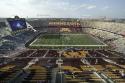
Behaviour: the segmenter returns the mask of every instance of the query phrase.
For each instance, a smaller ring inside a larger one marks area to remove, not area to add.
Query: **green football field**
[[[62,48],[69,47],[103,47],[107,46],[107,45],[100,41],[98,39],[91,36],[87,34],[46,34],[46,35],[44,34],[42,35],[41,35],[30,44],[29,46],[35,48],[58,48],[62,47],[60,48],[64,47]]]

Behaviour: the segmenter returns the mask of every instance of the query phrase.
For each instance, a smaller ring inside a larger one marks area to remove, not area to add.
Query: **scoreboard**
[[[25,29],[27,28],[26,22],[24,18],[17,18],[19,19],[13,18],[8,18],[7,20],[11,29],[13,30],[11,31],[15,31]]]

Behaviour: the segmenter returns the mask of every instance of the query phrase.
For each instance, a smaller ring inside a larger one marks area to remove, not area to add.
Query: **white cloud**
[[[86,7],[88,10],[96,8],[96,5],[90,5]]]
[[[106,6],[109,4],[104,5],[102,2],[103,5],[101,5],[96,1],[98,0],[89,0],[92,1],[91,4],[89,1],[89,3],[83,0],[84,1],[78,0],[79,1],[71,0],[1,0],[0,3],[0,17],[11,17],[15,15],[18,15],[22,17],[28,17],[26,16],[31,17],[81,17],[79,16],[84,17],[88,17],[93,16],[104,15],[105,12],[105,15],[109,16],[106,11],[110,9],[111,10],[110,6]],[[96,12],[98,11],[102,11],[100,13]],[[92,3],[93,1],[95,3]],[[109,13],[112,14],[112,13],[113,12]],[[114,11],[113,9],[112,11]],[[115,14],[114,12],[113,14]]]
[[[30,6],[29,1],[31,0],[11,0],[7,1],[9,0],[4,0],[0,2],[0,7],[1,5],[0,9],[1,13],[0,16],[3,17],[11,17],[15,15],[24,16],[22,17],[26,16],[25,17],[29,15],[34,15],[33,11],[34,12],[36,11]]]
[[[15,15],[18,15],[22,17],[28,17],[26,16],[33,17],[54,17],[52,16],[57,17],[79,17],[80,15],[81,10],[85,9],[88,10],[96,8],[96,5],[86,4],[77,5],[79,4],[73,4],[67,0],[2,0],[0,3],[0,9],[1,13],[0,16],[3,17],[11,17]],[[77,10],[77,14],[76,12]]]
[[[88,14],[84,14],[80,16],[83,18],[87,18],[93,16]]]
[[[109,8],[109,6],[105,6],[101,9],[104,10],[110,9]]]
[[[85,8],[89,5],[87,4],[83,4],[78,7],[80,9],[81,8]]]
[[[78,8],[77,5],[75,10],[86,9],[88,10],[96,8],[96,5],[90,4],[82,4],[82,6],[81,4]]]

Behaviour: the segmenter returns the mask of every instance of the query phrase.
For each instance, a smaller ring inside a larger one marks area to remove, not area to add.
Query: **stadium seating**
[[[38,82],[43,83],[47,83],[48,80],[50,80],[51,74],[52,73],[48,73],[50,72],[45,68],[41,66],[37,65],[32,65],[29,69],[30,72],[27,77],[26,76],[22,82],[25,83],[29,82],[32,83],[37,83]]]
[[[35,50],[28,50],[24,52],[23,52],[16,57],[27,57],[31,55],[34,51]]]
[[[83,66],[81,66],[83,70],[80,69],[76,67],[68,66],[63,66],[63,69],[65,74],[66,82],[69,83],[84,83],[89,82],[96,83],[100,83],[103,81],[91,71],[94,69],[88,68],[90,69],[85,69],[89,67],[87,67],[82,65]]]
[[[59,53],[55,50],[49,50],[49,51],[46,56],[47,57],[59,57]]]
[[[36,33],[32,31],[26,31],[18,33],[15,35],[9,35],[2,37],[2,41],[3,39],[2,44],[0,47],[0,54],[4,52],[1,51],[6,50],[6,54],[8,49],[9,52],[9,50],[14,51],[16,49],[18,48],[16,47],[21,47],[25,46],[25,45],[28,41],[32,39],[38,34],[40,33],[38,32]]]
[[[0,22],[0,28],[5,27],[7,26],[5,22],[3,21],[4,22]]]
[[[43,57],[46,52],[46,50],[39,50],[37,51],[30,56],[31,57]]]
[[[69,58],[79,58],[86,57],[88,53],[87,51],[78,51],[76,52],[70,51],[66,52],[64,52],[63,55],[64,57]]]
[[[15,66],[9,65],[7,65],[7,66],[0,69],[1,74],[0,72],[0,79],[1,77],[0,82],[2,82],[3,83],[11,81],[20,71],[20,70],[15,68]]]
[[[110,22],[99,21],[83,20],[82,23],[83,28],[85,26],[90,27],[92,28],[86,28],[85,30],[86,32],[91,34],[102,39],[105,43],[105,40],[107,44],[111,45],[112,48],[116,51],[121,53],[125,53],[124,50],[124,46],[123,46],[125,42],[124,43],[125,39],[124,37],[125,29],[124,31],[125,26],[124,28],[125,24],[124,23]]]
[[[106,74],[109,78],[113,79],[114,82],[119,83],[124,83],[125,81],[125,79],[121,77],[123,76],[119,75],[121,74],[115,71],[105,71],[104,74]]]

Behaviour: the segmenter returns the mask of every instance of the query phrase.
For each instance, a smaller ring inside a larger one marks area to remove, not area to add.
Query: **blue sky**
[[[11,17],[15,15],[18,15],[22,17],[55,17],[67,17],[65,18],[71,17],[76,18],[93,17],[103,17],[105,16],[111,18],[125,18],[125,0],[1,0],[0,3],[0,17]]]

